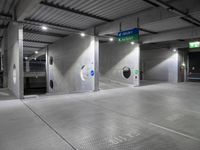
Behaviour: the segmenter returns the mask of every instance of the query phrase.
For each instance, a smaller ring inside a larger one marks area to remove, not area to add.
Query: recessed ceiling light
[[[42,30],[46,31],[48,28],[46,26],[42,26]]]
[[[131,44],[132,45],[134,45],[136,43],[132,41]]]
[[[85,37],[87,35],[84,33],[80,33],[81,37]]]
[[[182,65],[184,67],[187,65],[183,62]]]
[[[35,51],[35,54],[38,54],[38,51]]]
[[[110,42],[113,42],[114,40],[111,36],[109,39]]]

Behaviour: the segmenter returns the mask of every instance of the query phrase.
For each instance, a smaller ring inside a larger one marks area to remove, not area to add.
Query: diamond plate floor
[[[48,96],[25,100],[24,104],[20,101],[0,101],[0,149],[5,150],[26,150],[32,149],[36,150],[51,149],[61,149],[94,150],[200,150],[200,90],[200,84],[194,83],[183,83],[177,84],[160,83],[134,88],[128,87],[105,90],[93,93],[86,93],[55,96]]]

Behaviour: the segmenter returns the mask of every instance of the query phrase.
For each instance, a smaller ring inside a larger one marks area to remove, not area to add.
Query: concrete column
[[[94,64],[95,76],[94,87],[94,91],[98,91],[99,89],[99,40],[96,36],[95,38],[95,42],[94,55],[95,55],[94,58]]]
[[[49,74],[49,64],[50,66],[49,61],[49,57],[50,59],[49,55],[49,51],[48,53],[49,47],[50,46],[47,46],[46,51],[46,56],[45,54],[46,60],[46,64],[45,68],[46,70],[46,84],[47,90],[46,88],[47,93],[50,93],[50,90],[49,85],[50,87],[49,82],[50,81]]]
[[[135,86],[135,87],[140,85],[140,48],[139,44],[134,44],[136,45],[134,51],[133,58],[135,59],[133,71],[133,76],[134,74],[133,79],[133,86]]]
[[[30,72],[30,61],[28,60],[27,59],[25,63],[26,65],[25,71],[27,72]]]
[[[16,96],[18,98],[22,99],[24,94],[23,75],[24,72],[23,67],[23,26],[18,23],[14,22],[10,22],[9,26],[8,27],[8,36],[7,45],[8,53],[7,57],[8,63],[8,87]]]
[[[172,52],[172,55],[169,60],[171,63],[171,65],[169,67],[169,75],[168,73],[169,77],[169,82],[174,83],[178,83],[179,71],[179,54],[177,50],[177,52],[173,52],[172,50],[171,54]]]

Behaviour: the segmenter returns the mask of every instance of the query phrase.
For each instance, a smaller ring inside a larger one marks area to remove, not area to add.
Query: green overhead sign
[[[194,42],[190,42],[189,44],[189,48],[193,49],[194,48],[200,48],[200,41],[196,41]]]
[[[139,41],[139,29],[138,28],[134,28],[134,29],[124,31],[120,32],[119,31],[117,38],[118,36],[118,41],[121,42],[133,42],[131,41],[135,42]]]

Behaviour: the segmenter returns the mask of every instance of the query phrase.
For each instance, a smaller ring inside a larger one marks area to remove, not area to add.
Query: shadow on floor
[[[17,99],[16,96],[14,96],[10,90],[6,88],[0,88],[0,101],[9,100]]]
[[[155,81],[145,80],[141,80],[140,83],[140,87],[144,86],[153,85],[164,83],[168,83],[164,81]]]
[[[113,89],[126,87],[130,86],[127,84],[121,84],[117,82],[115,82],[108,80],[103,80],[101,79],[99,83],[99,86],[100,90],[104,90]]]
[[[24,95],[33,95],[38,94],[36,95],[46,94],[46,87],[42,87],[40,88],[26,88],[24,91]]]

